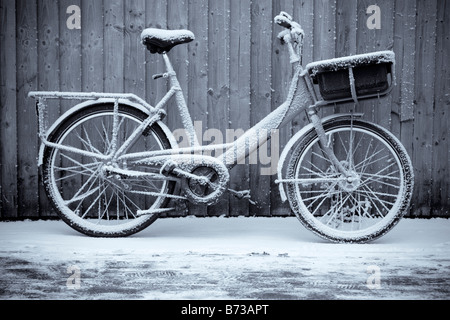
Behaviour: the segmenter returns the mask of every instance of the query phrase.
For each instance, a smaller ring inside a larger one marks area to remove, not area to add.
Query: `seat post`
[[[165,51],[162,55],[166,66],[166,70],[169,76],[170,82],[171,87],[176,89],[175,97],[176,99],[176,103],[180,113],[182,123],[186,131],[186,134],[189,136],[190,146],[195,147],[200,146],[195,130],[192,119],[189,112],[183,93],[175,72],[168,56]]]
[[[168,56],[166,52],[162,53],[162,54],[166,67],[166,71],[169,73],[175,73],[172,65]]]

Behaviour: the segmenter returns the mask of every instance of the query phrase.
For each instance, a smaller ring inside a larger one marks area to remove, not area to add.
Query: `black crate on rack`
[[[318,85],[322,98],[327,101],[344,101],[353,99],[352,92],[352,85],[357,99],[362,99],[370,97],[383,95],[389,92],[393,83],[392,73],[395,56],[392,51],[383,51],[369,54],[346,57],[315,62],[307,65],[306,68],[314,83]]]

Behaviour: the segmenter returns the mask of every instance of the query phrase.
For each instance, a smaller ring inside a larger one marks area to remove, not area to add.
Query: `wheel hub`
[[[352,192],[356,190],[359,186],[361,181],[359,176],[356,172],[352,171],[351,171],[348,177],[342,176],[342,181],[339,181],[339,185],[341,189],[347,192]]]

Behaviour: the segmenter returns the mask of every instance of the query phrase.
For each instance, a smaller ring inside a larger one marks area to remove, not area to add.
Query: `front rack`
[[[320,96],[316,105],[324,105],[342,103],[347,103],[353,101],[357,104],[359,100],[374,98],[386,95],[392,90],[395,81],[394,74],[395,54],[391,51],[381,51],[369,53],[319,61],[308,64],[305,68],[305,75],[308,75],[312,83],[318,87],[316,94]]]

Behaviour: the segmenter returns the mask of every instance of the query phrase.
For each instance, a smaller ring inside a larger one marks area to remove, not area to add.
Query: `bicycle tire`
[[[407,211],[412,195],[414,178],[411,161],[405,149],[398,139],[383,127],[363,120],[346,118],[327,122],[324,127],[328,142],[332,145],[341,163],[356,174],[350,179],[344,180],[323,153],[319,153],[319,139],[315,130],[310,131],[294,145],[287,169],[287,179],[298,179],[301,183],[287,183],[287,195],[292,211],[306,228],[319,236],[332,242],[361,243],[372,241],[384,235],[396,225]],[[352,142],[352,147],[344,147],[347,140]],[[333,181],[320,183],[321,179]],[[308,179],[317,183],[308,183]],[[365,152],[360,154],[357,149]],[[384,161],[390,161],[386,166]],[[316,164],[314,159],[321,164]]]
[[[168,197],[145,196],[137,194],[131,194],[129,190],[113,190],[119,187],[120,181],[109,180],[101,175],[103,162],[87,163],[89,157],[74,154],[46,146],[43,155],[43,180],[47,196],[61,219],[72,228],[86,235],[94,237],[122,237],[129,236],[146,228],[158,218],[158,214],[150,214],[136,217],[127,206],[145,205],[155,198],[152,208],[165,208],[170,200]],[[109,151],[112,142],[105,124],[108,118],[113,118],[114,103],[103,103],[94,105],[76,112],[63,121],[48,137],[48,142],[59,143],[77,144],[88,149],[87,151],[98,152],[104,144],[105,152]],[[141,111],[125,104],[119,104],[118,113],[121,120],[119,127],[124,138],[133,128],[149,116]],[[141,141],[135,144],[141,148],[152,146],[152,142],[160,149],[168,149],[172,148],[169,138],[159,124],[155,123],[151,126],[150,130],[140,137]],[[92,190],[84,192],[88,185],[93,186],[94,182],[86,182],[94,178],[95,183],[102,186],[105,195],[104,199],[98,198]],[[155,187],[161,194],[173,194],[175,186],[175,181],[167,181],[162,183],[161,188]],[[98,203],[98,214],[97,219],[92,218],[93,212],[81,214],[94,205],[95,199]],[[148,192],[145,188],[151,189],[149,181],[135,188],[141,188],[140,192]],[[116,225],[113,224],[110,209],[116,209]],[[73,192],[78,189],[87,196],[83,198]],[[94,176],[94,171],[99,177],[91,178],[88,172]],[[139,183],[135,181],[127,181],[130,185]],[[65,163],[70,163],[70,166],[64,167]]]

